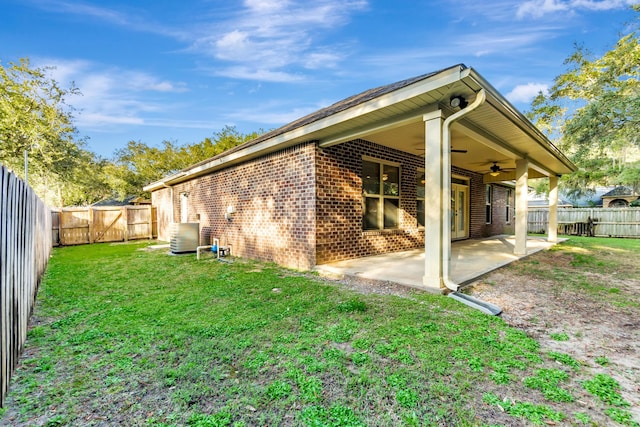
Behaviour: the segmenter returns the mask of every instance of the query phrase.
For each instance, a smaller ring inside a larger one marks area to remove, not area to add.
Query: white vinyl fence
[[[587,234],[589,221],[593,221],[593,235],[604,237],[623,237],[640,238],[640,208],[628,208],[558,208],[558,230],[560,234]],[[549,208],[529,208],[528,213],[528,231],[534,233],[547,233]]]

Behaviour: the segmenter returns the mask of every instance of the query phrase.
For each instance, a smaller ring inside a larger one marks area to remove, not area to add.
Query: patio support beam
[[[445,249],[450,250],[450,239],[444,239],[442,235],[445,209],[443,203],[449,200],[448,194],[444,195],[442,190],[444,186],[442,169],[443,137],[443,112],[439,110],[424,115],[423,119],[425,123],[425,179],[427,184],[425,188],[425,215],[425,267],[423,279],[423,286],[437,289],[443,287],[442,278],[442,259]]]
[[[514,255],[526,255],[527,251],[528,201],[527,203],[528,189],[528,159],[516,159],[516,212],[515,235],[516,238],[514,250]]]
[[[551,175],[549,178],[549,211],[547,237],[548,241],[555,243],[559,240],[557,238],[558,226],[557,212],[558,204],[558,177],[555,175]]]

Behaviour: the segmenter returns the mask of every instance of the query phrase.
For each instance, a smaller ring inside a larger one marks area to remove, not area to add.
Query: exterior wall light
[[[463,109],[468,105],[468,102],[461,96],[454,96],[450,98],[450,106],[454,108],[460,107],[458,108]]]
[[[225,213],[224,216],[227,221],[231,221],[232,216],[235,212],[235,208],[233,206],[229,205],[227,208]]]

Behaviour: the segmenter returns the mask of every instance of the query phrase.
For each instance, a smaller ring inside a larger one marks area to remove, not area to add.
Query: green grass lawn
[[[39,295],[23,359],[15,375],[1,423],[5,425],[278,426],[476,426],[557,423],[588,425],[584,414],[568,411],[566,405],[580,394],[563,386],[579,370],[560,355],[541,351],[538,343],[521,331],[507,326],[500,318],[487,316],[448,298],[416,292],[410,298],[358,294],[331,283],[266,264],[236,260],[230,263],[208,259],[197,262],[194,255],[171,256],[162,251],[146,251],[148,243],[102,244],[55,249]],[[516,385],[544,395],[544,404],[502,400],[503,388]],[[625,416],[626,406],[617,401],[609,405]],[[615,384],[596,385],[615,395]]]

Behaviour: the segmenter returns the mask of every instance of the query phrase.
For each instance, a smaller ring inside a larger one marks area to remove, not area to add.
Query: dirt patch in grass
[[[566,247],[536,254],[486,276],[478,283],[466,289],[467,293],[498,305],[504,310],[502,317],[509,325],[522,329],[540,343],[543,351],[568,354],[578,361],[584,371],[583,379],[598,373],[608,374],[620,383],[622,397],[632,404],[628,409],[636,420],[640,420],[640,282],[637,278],[637,252],[607,248],[603,250],[594,245],[581,245],[579,240],[576,248],[570,242]],[[593,420],[598,420],[601,409],[584,405],[582,411],[591,415]],[[601,421],[607,425],[607,418]]]

